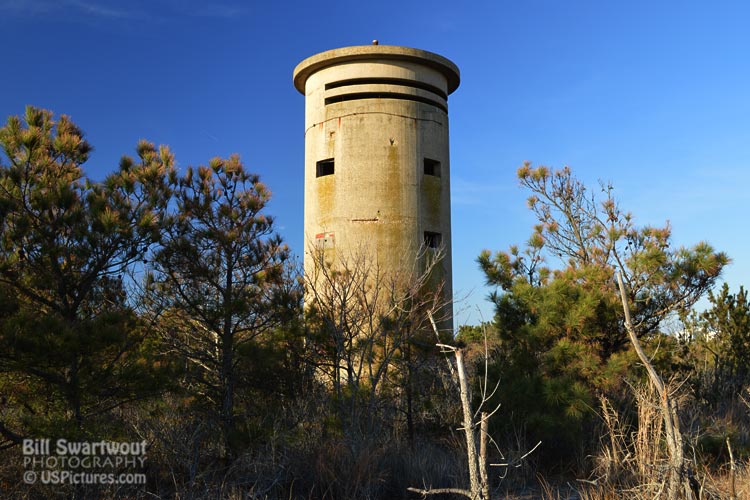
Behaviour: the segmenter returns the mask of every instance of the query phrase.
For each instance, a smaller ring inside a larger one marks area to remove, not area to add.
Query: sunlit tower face
[[[382,268],[396,270],[413,264],[417,255],[441,250],[445,254],[437,272],[445,282],[446,297],[452,295],[448,97],[460,84],[459,70],[450,60],[436,54],[411,48],[375,45],[341,48],[317,54],[302,61],[294,70],[294,85],[305,97],[305,269],[309,274],[316,263],[316,254],[343,255],[365,252]]]

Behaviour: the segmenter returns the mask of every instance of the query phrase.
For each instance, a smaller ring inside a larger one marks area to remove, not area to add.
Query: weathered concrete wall
[[[451,280],[450,170],[447,96],[459,85],[459,72],[455,65],[441,56],[420,50],[402,47],[372,45],[342,48],[318,54],[301,62],[294,71],[294,85],[305,97],[305,269],[309,272],[313,265],[316,248],[325,247],[327,252],[345,256],[365,251],[375,259],[381,268],[397,270],[411,263],[425,243],[425,233],[438,234],[446,254],[442,264],[442,278],[446,279],[446,297],[452,295]],[[333,159],[333,173],[329,175],[330,163],[319,166],[319,162]],[[430,164],[425,172],[425,158]]]

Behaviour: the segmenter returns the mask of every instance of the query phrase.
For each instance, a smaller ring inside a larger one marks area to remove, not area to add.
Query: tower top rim
[[[324,68],[338,64],[379,59],[409,61],[417,63],[437,70],[445,76],[447,83],[447,94],[451,93],[457,89],[460,83],[460,72],[457,66],[447,58],[425,50],[399,46],[379,45],[363,45],[344,47],[330,50],[316,54],[305,59],[296,66],[293,73],[293,80],[295,88],[304,95],[306,81],[311,75]]]

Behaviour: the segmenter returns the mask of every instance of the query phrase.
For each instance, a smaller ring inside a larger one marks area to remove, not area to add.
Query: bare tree
[[[491,412],[484,411],[485,406],[494,395],[499,387],[499,383],[495,385],[492,391],[488,391],[488,372],[489,352],[486,331],[484,331],[484,375],[480,383],[481,399],[475,411],[471,405],[472,395],[464,361],[464,349],[441,343],[436,344],[445,353],[452,353],[455,359],[455,365],[447,358],[448,367],[458,387],[463,420],[460,430],[464,432],[467,456],[467,466],[469,478],[469,488],[419,488],[409,487],[408,491],[418,493],[425,497],[429,495],[446,494],[456,494],[465,496],[473,500],[487,500],[491,498],[488,470],[488,443],[491,439],[488,430],[490,418],[499,410],[500,406],[496,406]],[[536,449],[541,443],[540,441],[534,448],[518,459],[519,462],[524,459]],[[437,336],[438,332],[433,317],[429,317]],[[491,465],[509,467],[509,463]],[[477,428],[479,433],[479,445],[476,441]]]
[[[409,379],[413,344],[422,336],[431,335],[425,311],[444,319],[450,304],[443,292],[442,280],[436,283],[435,272],[444,254],[441,250],[422,249],[410,263],[397,270],[382,265],[363,247],[348,255],[340,253],[328,259],[323,250],[316,250],[315,267],[305,275],[307,319],[311,332],[309,344],[319,376],[332,386],[338,406],[339,417],[349,432],[354,432],[357,425],[363,423],[365,427],[358,429],[368,435],[373,433],[380,395],[386,387],[395,388],[404,380],[409,422],[411,386]],[[366,409],[366,416],[360,417]]]

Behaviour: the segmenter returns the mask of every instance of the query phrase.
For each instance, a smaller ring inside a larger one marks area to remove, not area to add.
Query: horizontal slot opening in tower
[[[328,105],[341,102],[364,99],[380,99],[382,98],[389,99],[408,100],[422,103],[434,106],[446,113],[448,113],[447,107],[443,104],[437,101],[427,98],[415,95],[391,92],[363,92],[359,93],[346,94],[325,98],[325,105]]]
[[[346,86],[361,85],[393,85],[404,86],[428,91],[435,94],[443,99],[447,100],[447,94],[439,88],[430,84],[418,81],[399,78],[379,77],[371,77],[367,78],[354,78],[327,83],[324,90],[330,90]]]

